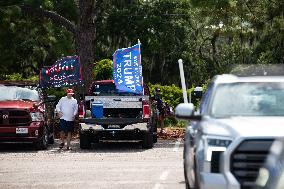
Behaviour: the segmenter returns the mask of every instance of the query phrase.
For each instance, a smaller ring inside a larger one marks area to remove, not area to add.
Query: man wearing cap
[[[65,137],[65,133],[67,133],[67,150],[70,150],[71,135],[74,130],[74,119],[78,112],[78,107],[77,100],[72,97],[73,93],[74,95],[73,89],[67,89],[67,96],[61,98],[56,106],[56,109],[60,118],[60,135],[61,141],[60,148],[64,148],[63,147],[65,143],[64,141]]]

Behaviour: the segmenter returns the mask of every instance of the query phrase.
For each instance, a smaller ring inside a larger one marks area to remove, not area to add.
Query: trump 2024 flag
[[[113,76],[116,87],[119,91],[123,92],[127,92],[139,94],[143,94],[142,80],[142,70],[141,59],[140,44],[137,44],[133,46],[128,48],[120,49],[116,50],[114,54],[113,55]]]

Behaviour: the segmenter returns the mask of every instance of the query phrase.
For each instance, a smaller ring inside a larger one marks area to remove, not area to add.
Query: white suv
[[[272,143],[276,138],[284,136],[284,77],[269,76],[239,77],[232,75],[219,75],[214,78],[202,98],[200,108],[196,113],[193,104],[180,104],[176,109],[176,117],[191,120],[191,124],[187,128],[184,149],[184,169],[186,185],[187,188],[216,189],[242,189],[253,188],[258,174],[259,168],[263,165]]]

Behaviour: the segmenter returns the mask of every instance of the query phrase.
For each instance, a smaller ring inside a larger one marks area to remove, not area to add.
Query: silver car
[[[175,115],[179,118],[191,120],[190,124],[187,128],[186,132],[184,150],[184,168],[186,188],[217,189],[241,189],[254,188],[256,179],[260,168],[264,163],[271,146],[274,140],[284,136],[284,77],[270,76],[239,77],[232,75],[219,75],[212,80],[202,98],[199,111],[195,111],[193,104],[180,104],[176,109]]]

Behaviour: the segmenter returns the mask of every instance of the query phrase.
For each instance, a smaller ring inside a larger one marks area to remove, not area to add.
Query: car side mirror
[[[201,99],[203,94],[203,90],[202,87],[195,87],[194,92],[193,90],[193,95],[196,99],[197,98]]]
[[[178,105],[175,109],[175,114],[176,118],[180,119],[193,120],[201,120],[202,117],[199,115],[195,115],[195,109],[193,104],[191,103],[182,103]]]

